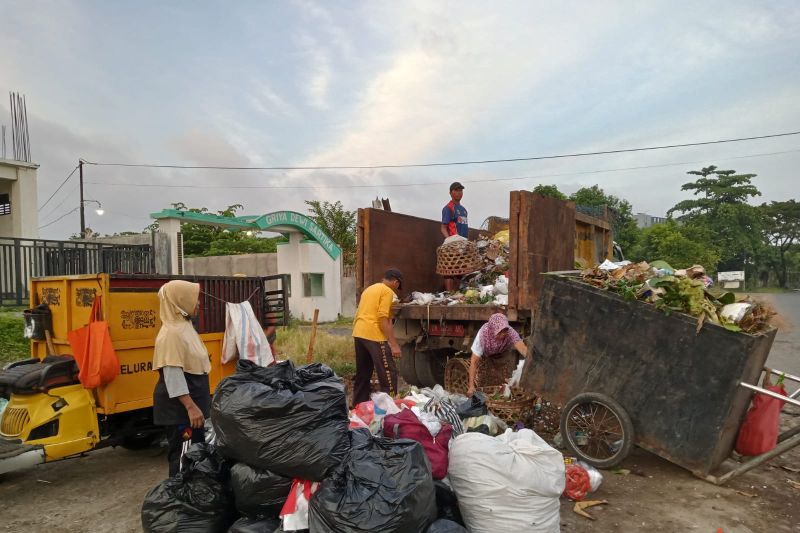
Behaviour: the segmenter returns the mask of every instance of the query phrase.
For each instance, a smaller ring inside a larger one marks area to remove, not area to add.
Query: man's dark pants
[[[353,383],[353,405],[370,400],[371,386],[370,382],[374,368],[377,375],[381,390],[392,396],[397,395],[398,378],[396,365],[388,341],[380,342],[354,337],[355,347],[356,373]]]

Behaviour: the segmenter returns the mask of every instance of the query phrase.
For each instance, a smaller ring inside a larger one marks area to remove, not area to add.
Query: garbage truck
[[[380,281],[387,267],[399,268],[404,274],[401,302],[394,307],[394,331],[402,350],[397,369],[408,384],[421,386],[445,385],[445,371],[461,372],[461,382],[466,383],[465,364],[456,364],[467,356],[475,335],[492,313],[500,311],[506,313],[511,323],[524,338],[531,334],[536,306],[543,286],[542,273],[574,269],[577,264],[598,264],[615,256],[613,235],[607,210],[602,210],[601,217],[584,214],[572,202],[541,196],[528,191],[511,191],[510,196],[508,226],[509,233],[508,306],[501,308],[493,304],[417,305],[402,303],[413,292],[440,292],[443,287],[443,278],[436,274],[437,248],[442,245],[441,222],[374,208],[358,209],[356,285],[358,294],[371,284]],[[488,233],[469,228],[470,241],[492,236]]]
[[[194,325],[207,349],[211,363],[209,377],[212,394],[221,379],[235,371],[235,362],[221,363],[221,353],[226,323],[225,302],[249,301],[263,328],[288,324],[288,276],[234,277],[102,274],[31,278],[30,284],[31,308],[24,313],[26,336],[31,338],[31,358],[7,365],[0,374],[0,395],[8,400],[0,421],[0,474],[41,463],[62,459],[105,447],[118,445],[133,449],[149,446],[161,437],[163,430],[153,425],[152,396],[158,375],[152,368],[153,346],[160,327],[158,289],[169,280],[181,279],[199,283],[201,287],[199,313],[194,319]],[[68,339],[68,333],[87,324],[96,298],[100,298],[100,319],[107,322],[113,347],[119,362],[119,373],[111,382],[97,388],[85,388],[78,378],[78,370]]]

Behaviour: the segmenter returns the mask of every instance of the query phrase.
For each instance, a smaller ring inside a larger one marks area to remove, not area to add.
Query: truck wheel
[[[398,371],[405,382],[410,385],[420,386],[415,366],[415,344],[412,342],[401,345],[401,356],[397,363]]]
[[[144,432],[138,433],[124,437],[121,442],[122,447],[129,450],[140,450],[156,446],[161,441],[163,434],[160,432]]]
[[[580,394],[570,400],[563,408],[561,417],[560,430],[565,445],[571,452],[582,460],[598,468],[612,468],[624,460],[630,452],[634,442],[634,429],[631,419],[624,409],[614,400],[604,394],[588,392]]]
[[[432,387],[438,384],[444,385],[444,376],[446,361],[446,350],[431,350],[427,351],[417,351],[415,357],[416,372],[421,385],[427,387]]]

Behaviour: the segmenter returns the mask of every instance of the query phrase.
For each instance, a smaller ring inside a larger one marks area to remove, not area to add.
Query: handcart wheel
[[[588,392],[580,394],[569,401],[563,408],[560,425],[561,434],[566,447],[580,459],[598,468],[610,468],[616,466],[628,456],[633,445],[634,437],[633,425],[626,411],[615,401],[606,395]]]

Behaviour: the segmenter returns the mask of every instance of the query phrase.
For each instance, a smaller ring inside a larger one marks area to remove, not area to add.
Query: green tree
[[[761,244],[761,214],[757,208],[746,203],[749,199],[762,194],[751,182],[756,174],[736,174],[736,170],[718,170],[716,166],[709,166],[697,171],[691,171],[687,174],[701,177],[693,182],[685,183],[680,190],[691,191],[696,198],[681,201],[668,211],[668,217],[680,212],[677,219],[687,226],[697,231],[710,230],[714,237],[714,243],[720,254],[718,270],[744,269],[749,257],[753,257]]]
[[[774,271],[780,287],[787,288],[787,273],[790,252],[794,250],[800,242],[800,203],[792,200],[778,202],[774,201],[769,204],[762,204],[760,208],[763,214],[763,234],[768,250],[766,260],[767,265]]]
[[[627,254],[629,250],[634,249],[640,237],[641,231],[638,227],[632,213],[632,206],[628,201],[606,193],[597,184],[590,187],[583,187],[571,195],[569,199],[575,203],[578,210],[594,216],[604,217],[606,207],[609,209],[608,213],[615,241],[622,247],[623,252]]]
[[[235,255],[253,253],[267,253],[276,251],[276,238],[259,238],[260,232],[236,231],[227,230],[216,226],[190,223],[181,224],[184,254],[188,257],[200,256]],[[217,211],[217,215],[224,217],[235,218],[238,211],[244,207],[240,204],[233,204],[223,210]],[[189,207],[182,202],[172,203],[173,209],[199,213],[209,213],[208,209],[204,207],[197,208]],[[158,225],[157,221],[146,228],[150,230],[158,230]]]
[[[532,192],[540,195],[546,197],[550,197],[555,198],[561,200],[566,200],[569,198],[559,190],[556,185],[546,185],[540,184],[535,187]]]
[[[333,203],[327,201],[309,200],[305,201],[311,215],[310,217],[343,251],[343,260],[345,264],[354,264],[356,248],[356,211],[345,210],[340,200]]]
[[[712,234],[708,231],[702,231],[679,224],[670,219],[666,223],[658,224],[642,230],[640,242],[630,253],[631,259],[635,261],[646,261],[662,260],[667,262],[674,268],[685,268],[697,264],[703,265],[709,272],[713,272],[715,267],[719,260],[719,253],[712,243]]]

